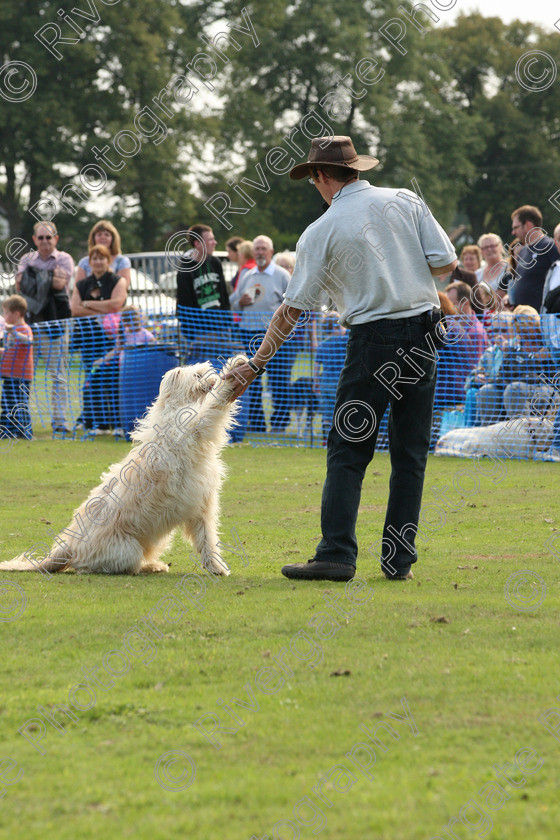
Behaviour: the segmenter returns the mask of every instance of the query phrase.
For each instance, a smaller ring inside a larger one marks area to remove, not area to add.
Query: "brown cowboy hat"
[[[329,136],[312,139],[311,148],[307,161],[296,165],[289,171],[290,179],[299,180],[309,176],[309,166],[319,168],[323,165],[338,166],[344,169],[350,168],[360,171],[370,170],[379,164],[379,160],[369,155],[357,155],[351,138],[347,136]]]

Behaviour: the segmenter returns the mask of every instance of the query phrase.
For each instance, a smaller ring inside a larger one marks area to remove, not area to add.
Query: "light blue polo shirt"
[[[383,318],[393,319],[410,317],[439,307],[439,298],[429,266],[436,268],[451,264],[456,258],[455,250],[447,235],[432,215],[427,206],[415,193],[405,189],[376,188],[366,182],[358,181],[346,185],[335,195],[329,209],[305,230],[297,244],[295,268],[284,297],[284,304],[302,309],[316,309],[327,297],[331,299],[340,315],[340,323],[347,327]]]

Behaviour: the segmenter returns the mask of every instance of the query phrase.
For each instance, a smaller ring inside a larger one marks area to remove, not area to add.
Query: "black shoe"
[[[311,560],[306,563],[299,563],[287,565],[282,567],[282,574],[288,578],[313,580],[348,581],[354,578],[356,570],[354,566],[348,564],[336,562],[316,560]]]

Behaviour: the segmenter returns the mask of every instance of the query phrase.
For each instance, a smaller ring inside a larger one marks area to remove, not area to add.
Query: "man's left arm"
[[[458,262],[453,244],[441,226],[434,217],[427,207],[422,209],[415,207],[418,218],[418,228],[420,236],[420,241],[432,276],[440,276],[448,273],[457,267]],[[437,265],[445,260],[445,265]]]
[[[301,309],[281,304],[273,315],[265,336],[258,349],[251,361],[256,368],[264,368],[277,352],[292,332],[301,314]],[[238,380],[235,384],[231,400],[240,397],[259,374],[250,365],[245,364],[226,374],[226,380],[231,379]]]
[[[434,276],[444,275],[451,271],[454,271],[458,264],[458,260],[454,260],[453,262],[447,265],[435,268],[429,265],[430,273]]]
[[[549,262],[548,267],[551,268],[560,258],[560,253],[556,245],[553,241],[553,247],[549,251]]]

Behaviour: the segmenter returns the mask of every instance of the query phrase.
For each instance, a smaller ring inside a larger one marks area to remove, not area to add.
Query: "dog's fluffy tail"
[[[25,553],[13,559],[0,563],[0,571],[20,571],[53,573],[63,571],[68,567],[69,558],[67,553],[60,547],[56,546],[47,557],[41,558],[34,557],[31,553]]]

